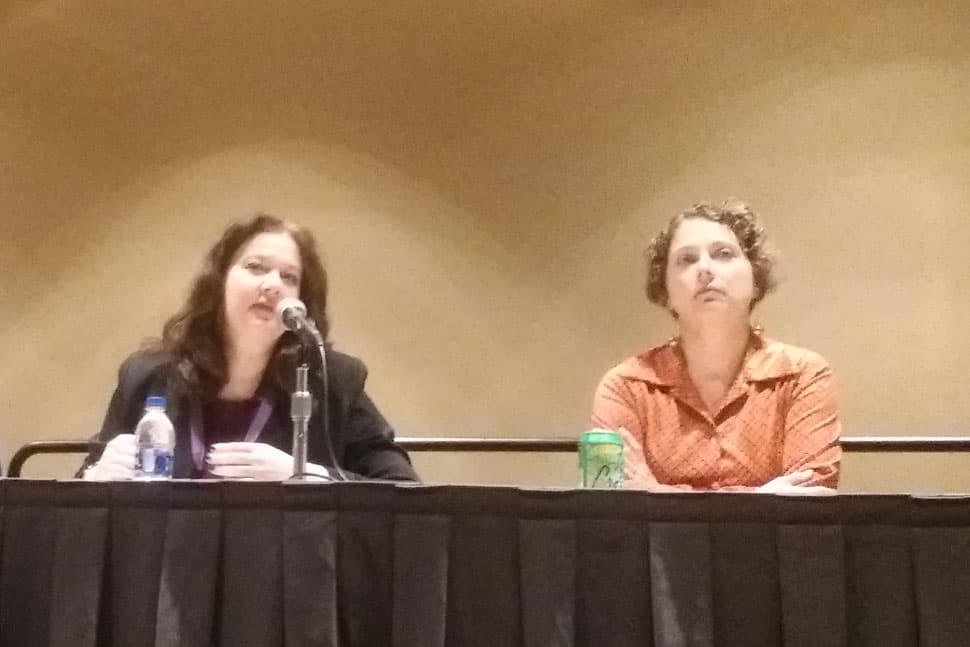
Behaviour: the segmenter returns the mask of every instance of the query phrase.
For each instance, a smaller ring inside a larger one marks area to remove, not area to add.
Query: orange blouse
[[[816,353],[754,335],[739,374],[712,416],[689,378],[684,354],[675,340],[622,362],[605,375],[595,393],[592,420],[596,427],[619,430],[624,440],[625,486],[646,487],[653,483],[645,468],[661,483],[687,489],[753,489],[781,475],[811,469],[815,472],[808,485],[837,486],[841,456],[840,430],[832,372],[823,358]]]

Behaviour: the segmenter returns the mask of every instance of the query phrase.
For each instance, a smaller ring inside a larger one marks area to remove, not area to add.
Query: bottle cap
[[[167,404],[166,398],[162,396],[149,396],[145,402],[145,408],[154,407],[165,408]]]

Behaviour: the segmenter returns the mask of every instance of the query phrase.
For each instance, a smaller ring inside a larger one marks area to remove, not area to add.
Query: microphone
[[[299,299],[292,297],[287,297],[280,300],[276,306],[276,314],[286,329],[291,331],[317,345],[322,345],[323,341],[312,319],[307,316],[307,310],[305,304]]]

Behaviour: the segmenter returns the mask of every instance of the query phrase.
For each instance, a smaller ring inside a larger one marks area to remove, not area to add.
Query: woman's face
[[[743,252],[733,231],[725,225],[703,218],[687,218],[679,224],[671,241],[667,264],[666,285],[669,297],[669,306],[682,320],[721,314],[727,314],[748,317],[754,293],[753,273],[751,263]]]
[[[291,236],[284,232],[263,232],[254,236],[240,248],[229,267],[225,278],[224,295],[224,311],[227,333],[231,339],[238,341],[250,339],[272,344],[285,330],[275,313],[276,304],[285,297],[299,297],[302,274],[302,265],[298,246]]]

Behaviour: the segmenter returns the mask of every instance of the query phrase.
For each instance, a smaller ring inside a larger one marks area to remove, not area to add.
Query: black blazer
[[[364,391],[367,369],[361,360],[326,347],[329,396],[329,432],[337,461],[351,479],[419,480],[406,452],[394,442],[394,431]],[[93,439],[101,442],[86,459],[81,471],[98,459],[105,443],[119,434],[132,432],[143,414],[145,399],[150,395],[164,395],[168,401],[167,412],[173,423],[176,435],[173,471],[174,478],[190,478],[193,472],[190,424],[190,397],[171,387],[172,364],[163,358],[140,350],[128,357],[120,367],[117,387],[113,394],[100,433]],[[292,452],[292,427],[289,397],[280,393],[274,400],[273,413],[259,439],[288,453]],[[318,375],[311,381],[315,404],[309,425],[307,454],[309,462],[327,466],[332,465],[326,442],[318,399],[321,385]]]

